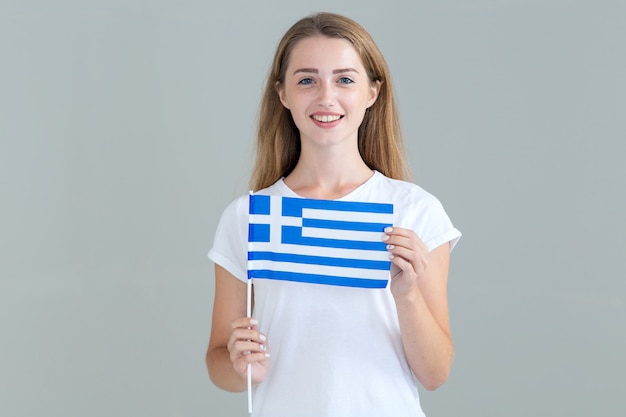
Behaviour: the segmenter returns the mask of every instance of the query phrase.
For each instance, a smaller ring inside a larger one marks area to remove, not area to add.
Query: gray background
[[[210,328],[213,289],[212,265],[206,258],[219,215],[229,200],[246,191],[257,105],[277,40],[296,19],[317,10],[341,11],[363,24],[374,35],[392,70],[415,181],[439,197],[464,237],[453,255],[450,283],[451,317],[457,352],[450,381],[435,393],[423,392],[423,406],[429,416],[623,416],[626,362],[626,285],[623,142],[626,138],[626,6],[619,0],[540,0],[320,1],[306,5],[288,0],[238,2],[107,0],[1,0],[0,13],[0,416],[246,416],[246,395],[225,393],[210,385],[203,360]]]

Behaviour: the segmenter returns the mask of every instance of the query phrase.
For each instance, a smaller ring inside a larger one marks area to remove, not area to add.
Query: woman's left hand
[[[387,250],[389,251],[392,264],[390,273],[391,279],[390,288],[394,297],[402,296],[414,290],[417,286],[418,280],[428,266],[427,257],[429,250],[419,237],[412,230],[398,227],[387,227],[384,232],[383,240],[387,245]]]

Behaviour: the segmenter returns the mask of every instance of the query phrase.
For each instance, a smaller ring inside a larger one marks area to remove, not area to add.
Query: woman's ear
[[[380,90],[380,88],[382,84],[380,80],[375,80],[377,81],[372,82],[370,88],[370,94],[367,105],[367,108],[371,107],[376,101],[378,97]]]
[[[276,81],[275,86],[276,91],[282,104],[285,108],[289,110],[289,106],[288,106],[284,91],[284,87],[280,81]]]

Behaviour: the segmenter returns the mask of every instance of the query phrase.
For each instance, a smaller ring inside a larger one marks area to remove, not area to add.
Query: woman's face
[[[325,37],[321,35],[300,40],[294,47],[291,53],[283,84],[277,84],[277,90],[283,106],[290,110],[294,121],[300,132],[303,151],[308,144],[318,146],[329,146],[346,143],[354,147],[358,138],[358,129],[363,119],[366,109],[375,102],[379,89],[379,82],[371,82],[358,54],[349,41],[342,39]]]

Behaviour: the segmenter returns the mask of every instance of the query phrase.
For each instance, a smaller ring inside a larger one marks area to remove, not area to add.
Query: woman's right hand
[[[258,320],[251,318],[245,317],[233,320],[231,325],[232,331],[227,346],[230,355],[230,359],[235,370],[242,378],[247,379],[247,372],[248,364],[251,364],[252,378],[252,384],[255,385],[260,383],[264,380],[270,365],[270,354],[266,336],[258,331]]]

